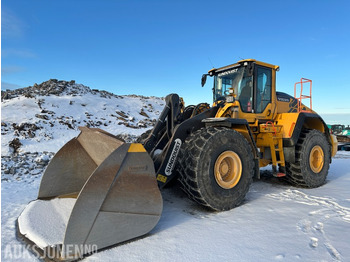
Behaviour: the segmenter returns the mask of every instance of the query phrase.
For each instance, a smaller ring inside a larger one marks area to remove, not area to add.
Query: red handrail
[[[310,99],[310,110],[312,110],[312,80],[304,78],[301,78],[300,82],[295,83],[294,88],[294,96],[298,101],[298,112],[301,112],[306,111],[307,113],[307,110],[302,110],[302,99]],[[304,95],[303,92],[303,84],[305,84],[308,83],[310,84],[309,88],[310,92],[310,95]],[[301,96],[297,97],[296,90],[296,88],[299,83],[301,87],[300,95]]]

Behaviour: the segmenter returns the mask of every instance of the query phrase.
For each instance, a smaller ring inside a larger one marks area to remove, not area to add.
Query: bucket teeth
[[[48,165],[41,182],[38,199],[47,199],[67,197],[76,199],[74,205],[69,211],[64,237],[55,247],[60,247],[60,259],[67,260],[72,257],[84,256],[84,252],[76,252],[74,247],[94,246],[94,249],[100,249],[135,238],[148,233],[158,223],[162,210],[162,198],[157,184],[153,162],[148,154],[141,144],[134,144],[124,143],[112,135],[98,129],[81,128],[81,134],[67,143],[55,156]],[[19,233],[35,243],[28,232],[32,232],[39,229],[32,228],[28,231],[27,228],[31,217],[35,216],[41,209],[32,208],[28,211],[24,210],[19,219]],[[43,230],[48,227],[43,225]]]

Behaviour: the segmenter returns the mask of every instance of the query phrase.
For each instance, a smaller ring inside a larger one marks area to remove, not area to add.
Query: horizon
[[[350,126],[350,114],[346,113],[318,113],[323,119],[326,123],[327,124],[332,125],[336,124],[345,125],[345,127]],[[5,91],[9,90],[12,91],[20,88],[15,88],[13,89],[1,90],[2,92]],[[139,95],[137,94],[117,94],[113,93],[116,95]],[[59,80],[58,78],[58,81],[65,81],[69,82],[73,80]],[[107,91],[102,89],[99,91]],[[89,87],[90,89],[94,89],[95,88]],[[83,84],[81,83],[75,83],[78,84]],[[30,87],[34,85],[34,84],[30,86],[27,86]],[[27,88],[28,87],[23,87],[23,88]],[[38,83],[36,84],[40,84],[42,83]]]

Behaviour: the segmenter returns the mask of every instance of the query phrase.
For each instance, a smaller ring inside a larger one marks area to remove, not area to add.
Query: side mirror
[[[207,79],[208,74],[203,74],[201,80],[201,85],[203,88],[205,84]]]

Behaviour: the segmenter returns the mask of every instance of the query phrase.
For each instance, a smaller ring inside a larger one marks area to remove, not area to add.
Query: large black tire
[[[211,209],[219,211],[232,209],[242,203],[247,193],[252,182],[254,163],[251,147],[243,135],[234,130],[222,127],[211,127],[207,128],[203,128],[191,134],[186,140],[180,151],[177,167],[179,174],[179,181],[181,182],[183,190],[187,193],[189,197],[198,203]],[[215,164],[227,153],[233,155],[240,162],[226,162],[231,164],[225,167],[228,172],[240,165],[241,172],[235,172],[240,174],[230,188],[223,188],[219,183],[217,177],[214,173],[214,169],[218,167]]]
[[[324,184],[327,177],[331,159],[331,148],[326,138],[325,134],[317,130],[302,130],[301,134],[296,146],[296,156],[295,163],[286,163],[287,180],[296,186],[312,188],[318,187]]]

